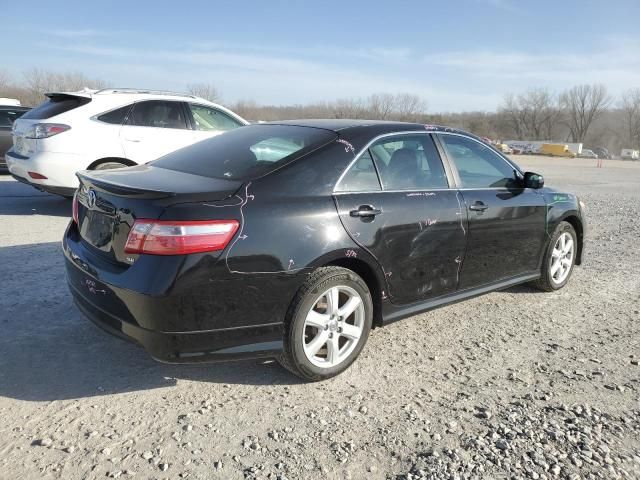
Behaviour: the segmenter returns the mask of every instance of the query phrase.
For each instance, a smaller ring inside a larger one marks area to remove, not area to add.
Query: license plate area
[[[16,153],[23,154],[24,152],[24,141],[23,137],[19,136],[14,136],[14,141],[15,145],[14,145]]]
[[[84,240],[96,248],[105,252],[109,252],[111,248],[114,230],[114,217],[94,210],[88,210],[82,222],[81,234]]]

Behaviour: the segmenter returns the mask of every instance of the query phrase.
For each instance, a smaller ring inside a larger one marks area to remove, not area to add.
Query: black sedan
[[[575,265],[581,263],[585,232],[582,206],[575,195],[544,187],[541,175],[523,170],[480,138],[455,129],[419,124],[341,120],[311,120],[246,126],[183,149],[146,165],[106,171],[81,172],[71,220],[63,242],[69,286],[79,308],[96,324],[112,333],[143,345],[156,360],[174,363],[275,356],[289,370],[307,380],[322,380],[344,371],[361,352],[371,329],[442,305],[529,281],[548,292],[565,286]]]

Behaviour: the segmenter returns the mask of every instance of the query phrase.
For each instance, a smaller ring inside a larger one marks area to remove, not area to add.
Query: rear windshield
[[[306,127],[283,125],[251,125],[235,129],[169,154],[153,162],[152,165],[163,168],[212,178],[246,180],[259,177],[337,138],[337,133],[328,130]]]
[[[90,102],[91,98],[68,96],[70,95],[54,95],[22,116],[23,119],[33,119],[31,120],[47,119],[66,112]]]

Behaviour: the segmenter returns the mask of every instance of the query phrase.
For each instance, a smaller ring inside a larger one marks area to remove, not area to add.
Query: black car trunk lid
[[[138,256],[125,253],[125,247],[129,233],[136,219],[159,219],[168,206],[181,203],[224,200],[236,193],[241,186],[242,182],[215,179],[143,165],[135,167],[100,171],[90,171],[79,173],[80,186],[77,192],[78,208],[78,227],[83,241],[96,254],[113,263],[132,264]]]

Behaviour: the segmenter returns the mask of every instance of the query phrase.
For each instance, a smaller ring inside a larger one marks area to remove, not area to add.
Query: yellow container
[[[560,157],[564,157],[575,158],[576,154],[570,150],[567,145],[563,144],[544,144],[541,146],[540,153],[543,155],[553,156]]]

